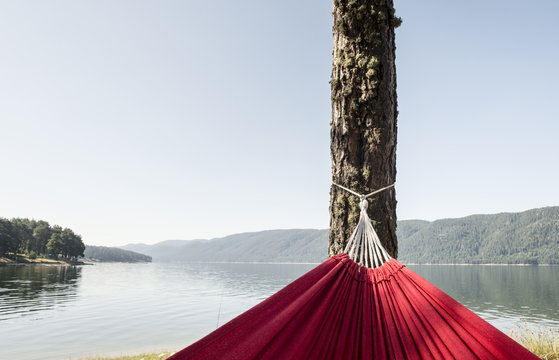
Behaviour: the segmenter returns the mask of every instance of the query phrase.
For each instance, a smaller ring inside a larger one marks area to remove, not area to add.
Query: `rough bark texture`
[[[334,24],[333,31],[334,39],[333,66],[331,83],[332,101],[331,142],[332,174],[333,181],[363,194],[394,183],[396,175],[396,125],[397,111],[394,28],[400,25],[401,19],[394,17],[393,0],[334,0]],[[342,252],[359,218],[359,198],[333,186],[330,193],[330,229],[329,256]],[[368,214],[384,246],[393,257],[397,257],[396,220],[396,206],[395,191],[391,189],[369,198]]]

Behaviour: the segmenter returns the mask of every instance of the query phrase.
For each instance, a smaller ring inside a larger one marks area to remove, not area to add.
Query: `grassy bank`
[[[525,324],[516,330],[512,331],[510,335],[513,339],[542,359],[547,360],[559,360],[559,330],[556,329],[540,327],[536,328],[530,327]]]
[[[123,355],[116,357],[104,357],[100,356],[94,357],[89,357],[82,360],[164,360],[171,356],[175,352],[167,352],[163,352],[153,353],[147,353],[136,355]]]
[[[518,342],[543,360],[559,360],[559,330],[541,327],[535,328],[524,325],[509,334],[514,340]],[[156,353],[147,353],[136,355],[124,355],[116,357],[90,357],[82,360],[164,360],[171,356],[174,352],[160,352]]]

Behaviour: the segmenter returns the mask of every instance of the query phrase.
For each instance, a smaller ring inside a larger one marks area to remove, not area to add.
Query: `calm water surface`
[[[152,263],[148,264],[101,264],[79,267],[37,266],[0,267],[0,359],[76,359],[89,356],[181,349],[269,296],[316,265],[284,264],[234,264]],[[529,324],[559,328],[559,267],[471,266],[420,266],[409,267],[506,333],[525,320]]]

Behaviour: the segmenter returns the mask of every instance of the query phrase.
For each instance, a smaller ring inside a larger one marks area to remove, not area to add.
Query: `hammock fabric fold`
[[[538,359],[537,357],[440,290],[394,259],[389,260],[379,267],[373,269],[361,266],[343,253],[332,257],[290,284],[271,297],[230,321],[200,340],[172,356],[170,360],[189,359],[195,360],[236,359],[460,359]]]

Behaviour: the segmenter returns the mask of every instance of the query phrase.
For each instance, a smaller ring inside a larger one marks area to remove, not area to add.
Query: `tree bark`
[[[400,25],[401,19],[394,17],[393,0],[334,0],[333,25],[334,44],[331,86],[332,102],[331,140],[332,181],[358,192],[365,194],[395,182],[396,172],[396,128],[397,110],[395,56],[395,27]],[[359,218],[359,198],[333,186],[330,192],[330,211],[329,256],[342,252]],[[391,189],[369,198],[368,214],[382,243],[391,256],[397,257],[396,220],[396,207],[395,190]]]

